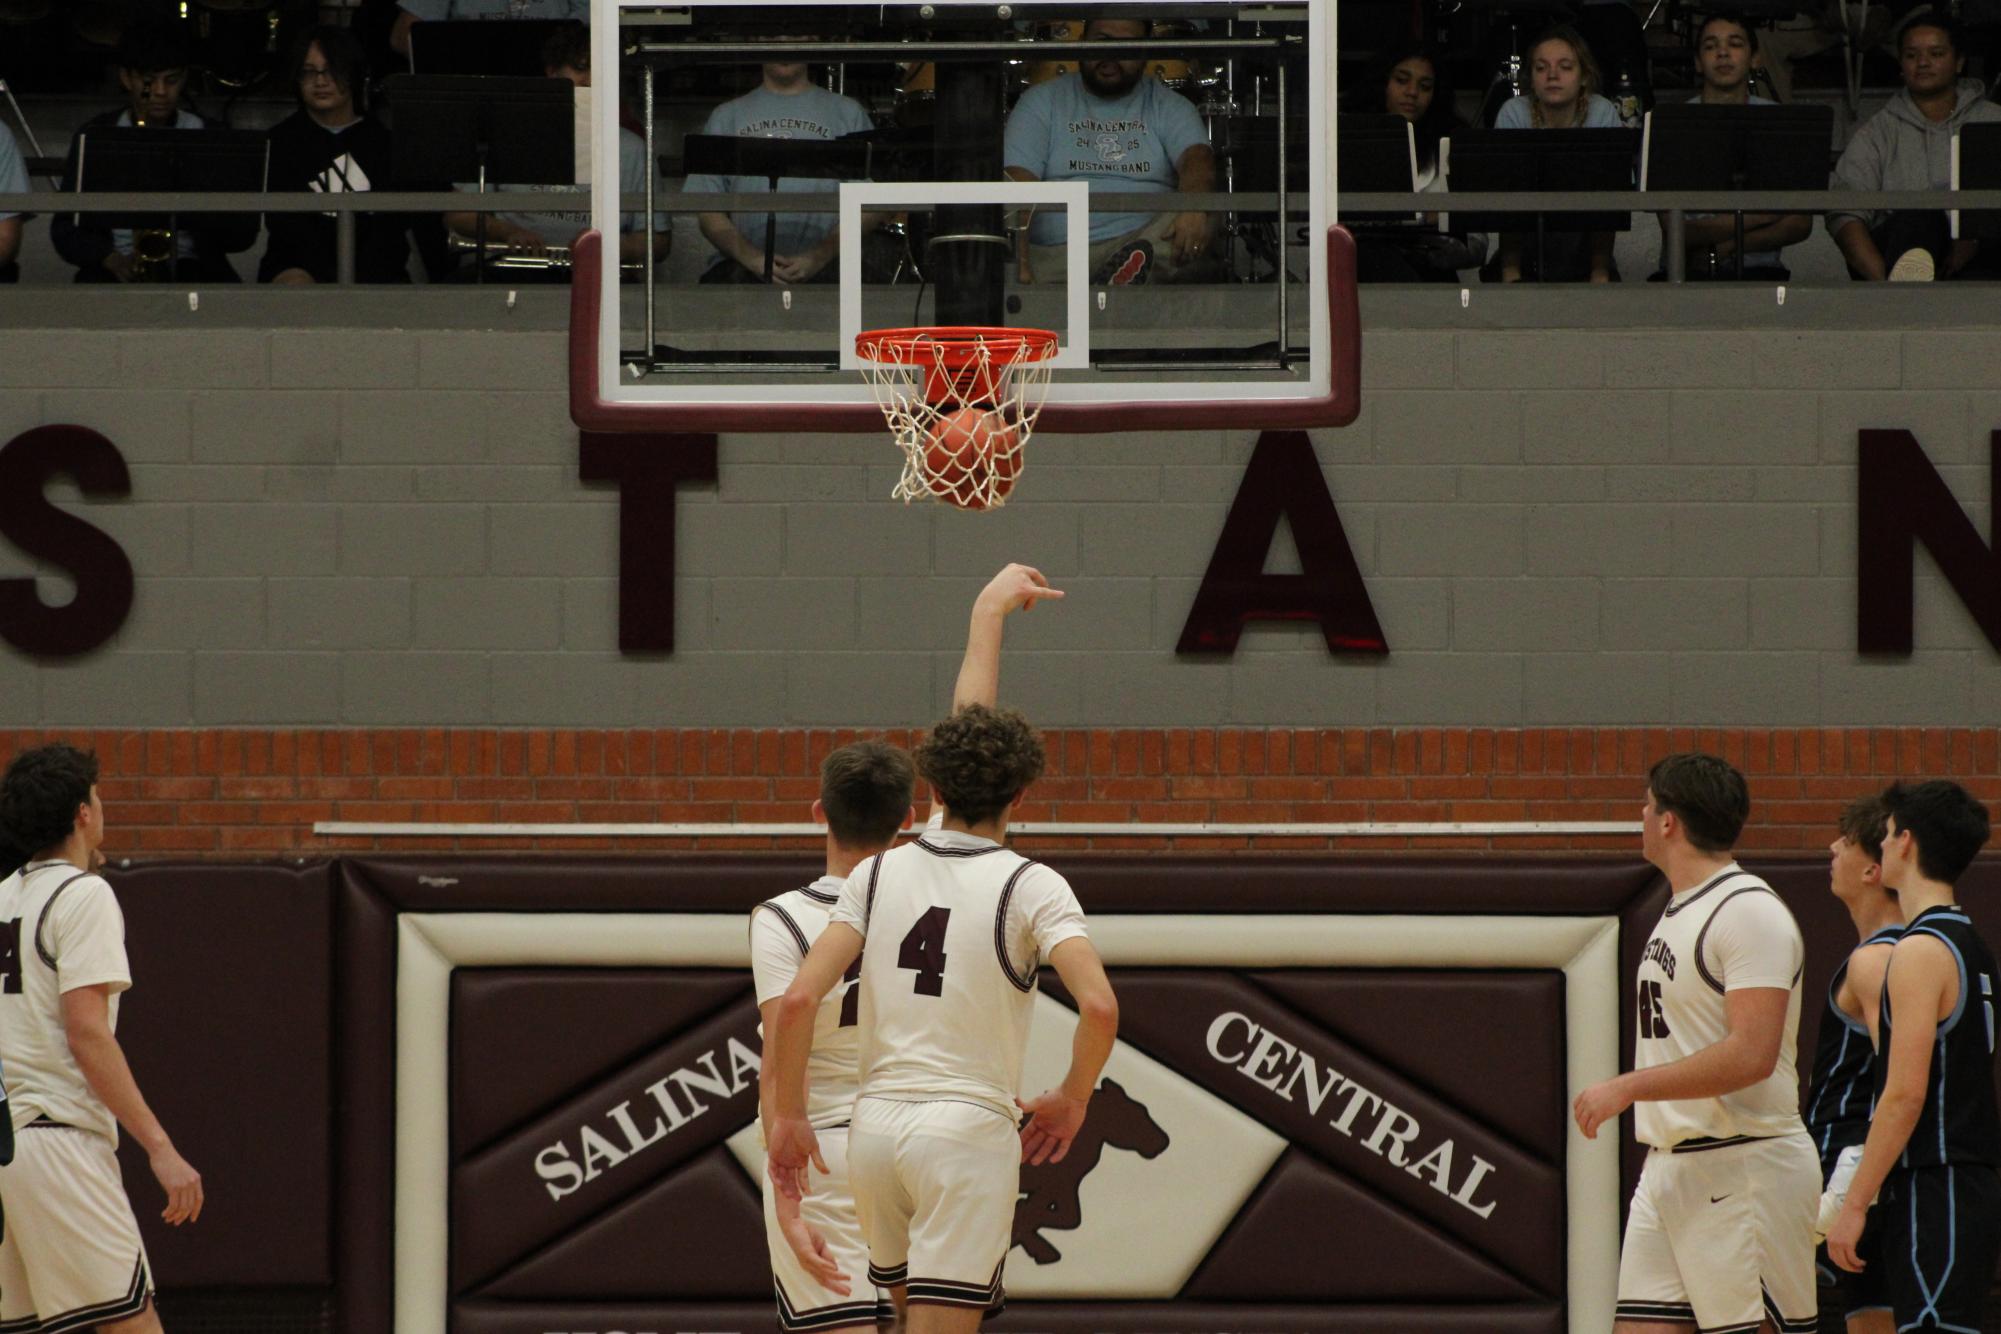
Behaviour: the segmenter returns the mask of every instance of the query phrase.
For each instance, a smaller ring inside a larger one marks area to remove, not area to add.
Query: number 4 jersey
[[[1722,1040],[1730,1033],[1726,992],[1752,988],[1770,988],[1790,991],[1777,1064],[1766,1079],[1721,1097],[1635,1103],[1636,1135],[1641,1142],[1663,1150],[1694,1140],[1724,1141],[1802,1133],[1795,1064],[1804,950],[1802,938],[1790,911],[1764,881],[1733,863],[1709,881],[1671,899],[1644,950],[1638,971],[1635,1070],[1677,1062]]]
[[[907,1101],[956,1100],[986,1106],[1013,1120],[1039,968],[1060,942],[1087,934],[1083,913],[1067,881],[1054,871],[982,837],[936,828],[917,840],[861,863],[846,883],[830,920],[848,924],[865,936],[860,975],[861,1095]]]
[[[67,1045],[61,995],[88,985],[109,987],[108,1018],[115,1031],[120,994],[132,985],[125,948],[125,921],[109,883],[63,862],[30,863],[18,874],[0,881],[0,1058],[5,1061],[9,1095],[5,1107],[17,1127],[42,1117],[117,1141],[116,1119],[88,1085]]]

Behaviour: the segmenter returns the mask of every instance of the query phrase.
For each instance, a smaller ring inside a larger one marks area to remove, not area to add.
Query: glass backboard
[[[589,429],[881,430],[883,424],[856,360],[856,335],[869,329],[929,325],[1048,329],[1059,336],[1040,430],[1338,425],[1355,415],[1359,361],[1351,243],[1334,225],[1335,3],[977,3],[777,5],[721,0],[678,5],[593,0],[596,164],[592,201],[598,243],[579,246],[572,349],[573,413]],[[672,245],[646,243],[648,218]]]

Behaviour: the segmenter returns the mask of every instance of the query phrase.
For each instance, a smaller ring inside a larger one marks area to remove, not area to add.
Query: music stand
[[[1828,105],[1730,106],[1683,104],[1658,106],[1644,119],[1640,190],[1645,191],[1823,190],[1828,183],[1834,107]],[[1743,211],[1735,211],[1735,277],[1743,277]]]
[[[85,130],[79,135],[74,189],[78,192],[128,191],[174,193],[262,193],[268,187],[268,137],[257,132],[220,129],[166,130],[111,127]],[[163,220],[175,266],[179,262],[178,213],[118,212],[92,214],[115,228],[156,231]],[[202,226],[225,234],[224,249],[232,254],[254,244],[259,226],[259,214],[218,214]],[[80,226],[84,213],[75,215]]]
[[[751,136],[692,134],[685,138],[683,160],[687,176],[764,177],[774,197],[779,194],[779,182],[785,178],[841,180],[868,180],[873,146],[866,134],[848,135],[833,140],[779,139]],[[768,284],[773,278],[777,209],[766,212],[763,252],[763,277]]]
[[[563,78],[520,78],[443,75],[392,75],[384,84],[396,122],[393,138],[393,173],[400,187],[414,189],[440,188],[443,184],[474,180],[482,196],[490,185],[574,185],[576,180],[574,132],[575,86]],[[483,283],[487,214],[481,211],[476,218],[478,254],[474,281]]]
[[[1983,190],[2001,188],[2001,123],[1970,123],[1962,126],[1952,140],[1952,189]],[[1951,209],[1951,234],[1954,239],[2001,240],[2001,212],[1990,210],[1964,211]]]
[[[1451,191],[1460,192],[1625,191],[1632,186],[1632,166],[1641,135],[1631,129],[1577,129],[1527,130],[1454,130],[1441,149]],[[1581,233],[1631,230],[1630,212],[1534,214],[1538,268],[1543,267],[1546,232]],[[1524,229],[1520,214],[1466,212],[1453,209],[1453,225],[1471,231],[1516,232]]]
[[[542,57],[543,47],[554,32],[570,25],[564,20],[449,20],[418,22],[412,26],[410,36],[411,72],[424,75],[539,77],[546,73]]]
[[[1400,116],[1385,114],[1342,114],[1337,117],[1336,135],[1338,156],[1337,205],[1339,192],[1370,193],[1416,193],[1417,165],[1414,127]],[[1405,228],[1419,215],[1411,213],[1342,213],[1343,225],[1384,225]]]

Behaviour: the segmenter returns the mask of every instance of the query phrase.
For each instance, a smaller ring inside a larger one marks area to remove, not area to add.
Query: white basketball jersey
[[[798,972],[805,956],[826,926],[842,885],[841,879],[825,875],[811,885],[780,895],[753,908],[750,927],[753,971],[757,1001],[760,1006],[783,995]],[[823,1001],[816,1017],[808,1066],[807,1117],[816,1130],[847,1125],[858,1087],[859,1040],[858,1036],[858,962]]]
[[[908,1101],[959,1100],[988,1107],[1013,1120],[1039,968],[1058,943],[1087,934],[1082,912],[1069,885],[1059,874],[982,837],[940,829],[861,864],[845,885],[831,920],[850,924],[865,937],[860,978],[861,1096]]]
[[[1646,945],[1638,971],[1635,1070],[1676,1062],[1724,1039],[1730,1032],[1725,992],[1748,988],[1777,988],[1791,991],[1778,1060],[1770,1076],[1750,1086],[1715,1098],[1635,1103],[1636,1138],[1656,1148],[1670,1148],[1690,1140],[1773,1136],[1805,1132],[1799,1111],[1796,1056],[1804,946],[1791,912],[1765,882],[1733,863],[1708,882],[1672,899]]]
[[[62,1013],[61,994],[86,986],[110,985],[108,1017],[115,1032],[120,993],[130,986],[123,917],[109,883],[64,862],[33,863],[0,883],[0,1061],[8,1086],[8,1107],[16,1128],[42,1117],[117,1139],[116,1120],[88,1085],[69,1050]]]

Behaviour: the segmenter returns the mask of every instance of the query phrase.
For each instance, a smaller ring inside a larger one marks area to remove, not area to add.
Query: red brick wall
[[[313,835],[313,822],[804,822],[823,755],[862,732],[828,730],[532,730],[455,729],[55,731],[0,733],[0,759],[48,738],[94,747],[102,760],[112,856],[263,856],[362,849],[637,849],[773,847],[771,839],[329,838]],[[1825,845],[1841,803],[1894,777],[1953,776],[1989,802],[2001,800],[2001,729],[1412,729],[1065,729],[1047,733],[1050,767],[1018,814],[1021,820],[1080,822],[1635,821],[1646,769],[1660,755],[1694,747],[1720,753],[1748,773],[1755,803],[1744,847],[1813,850]],[[1594,837],[1350,838],[1330,841],[1350,849],[1632,849],[1631,836]],[[1327,848],[1326,838],[1179,839],[1184,850]],[[1035,846],[1169,847],[1168,839],[1042,839]],[[914,734],[889,730],[886,739],[908,745]]]

